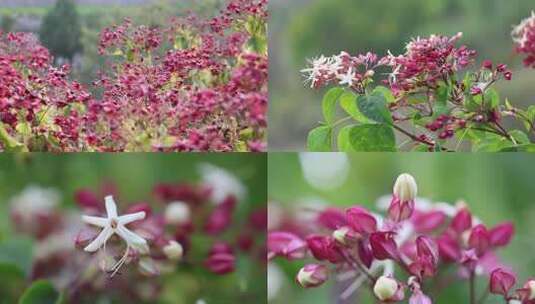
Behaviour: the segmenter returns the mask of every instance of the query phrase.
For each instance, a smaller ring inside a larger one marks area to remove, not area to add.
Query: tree
[[[45,17],[40,32],[40,38],[42,42],[51,52],[56,58],[61,57],[71,60],[76,53],[82,51],[82,45],[80,40],[81,34],[81,28],[80,19],[76,9],[76,6],[73,0],[58,0],[53,9],[51,9]]]

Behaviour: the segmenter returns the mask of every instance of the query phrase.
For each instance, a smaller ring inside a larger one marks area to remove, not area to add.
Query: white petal
[[[135,221],[144,219],[146,215],[147,214],[143,211],[141,211],[135,213],[123,215],[118,217],[118,222],[121,224],[125,225]]]
[[[90,252],[94,252],[98,250],[111,236],[113,233],[113,229],[112,231],[111,227],[105,227],[100,233],[93,241],[84,248],[85,251]]]
[[[108,218],[117,218],[117,207],[115,202],[112,196],[110,195],[105,197],[105,205],[107,213]]]
[[[146,240],[140,236],[131,231],[127,228],[122,225],[119,225],[116,230],[116,233],[121,237],[130,245],[134,244],[135,245],[139,245],[146,244]]]
[[[109,221],[107,218],[91,216],[84,216],[86,215],[82,216],[82,219],[85,223],[101,227],[106,227],[104,226],[108,225]]]

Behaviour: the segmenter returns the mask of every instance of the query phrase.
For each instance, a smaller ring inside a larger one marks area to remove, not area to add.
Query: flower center
[[[110,225],[113,229],[116,229],[118,225],[118,223],[117,219],[113,218],[112,220],[111,218]]]

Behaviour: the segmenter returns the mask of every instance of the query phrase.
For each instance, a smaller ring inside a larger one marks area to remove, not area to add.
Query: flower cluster
[[[360,54],[356,56],[352,56],[346,52],[341,52],[340,54],[330,57],[321,56],[310,61],[310,67],[300,70],[306,76],[306,82],[310,83],[311,88],[318,88],[332,84],[343,86],[362,92],[370,81],[374,75],[374,69],[382,64],[377,62],[378,58],[377,55],[369,52],[365,54]]]
[[[241,259],[248,258],[263,267],[265,262],[265,247],[263,243],[268,211],[263,207],[252,209],[244,205],[245,193],[242,184],[233,176],[217,167],[210,166],[202,169],[202,181],[198,183],[164,183],[156,184],[149,199],[126,204],[112,183],[105,184],[97,191],[77,189],[74,200],[84,213],[63,211],[58,208],[61,200],[59,191],[30,186],[11,200],[11,219],[17,232],[33,236],[37,239],[36,255],[31,272],[32,280],[44,278],[51,280],[70,302],[80,302],[86,299],[94,299],[96,294],[109,292],[110,286],[117,286],[118,297],[139,301],[151,301],[159,297],[161,282],[153,277],[179,271],[186,271],[196,266],[216,275],[225,275],[236,271],[239,255]],[[237,208],[249,214],[244,218],[236,216]]]
[[[32,35],[27,33],[11,33],[0,36],[0,134],[3,150],[30,150],[59,149],[66,151],[80,150],[83,114],[81,110],[91,97],[82,85],[76,82],[68,81],[67,76],[70,69],[66,66],[56,68],[51,65],[51,59],[48,51],[38,43],[36,38]]]
[[[516,26],[512,32],[512,36],[513,40],[516,45],[516,51],[521,54],[525,55],[524,63],[526,67],[530,67],[535,68],[535,12],[532,12],[531,16],[523,20],[520,24]]]
[[[314,259],[313,263],[307,264],[296,274],[296,281],[303,287],[318,287],[331,278],[354,280],[339,296],[346,300],[355,290],[369,286],[371,292],[377,300],[388,303],[399,302],[408,297],[410,303],[433,303],[434,295],[424,288],[437,278],[444,275],[446,264],[457,269],[456,279],[471,281],[480,276],[490,276],[490,290],[486,292],[502,294],[507,300],[515,299],[524,304],[529,303],[535,296],[531,280],[513,296],[507,295],[515,280],[501,274],[508,268],[500,262],[496,254],[496,250],[508,245],[514,235],[514,225],[508,221],[489,228],[472,214],[463,202],[454,206],[444,203],[433,203],[417,197],[417,186],[413,176],[403,173],[395,181],[392,197],[380,201],[379,207],[387,212],[385,216],[370,211],[360,206],[354,206],[344,210],[329,208],[317,210],[312,220],[295,222],[288,218],[279,220],[278,225],[269,227],[268,238],[268,259],[282,257],[289,260]],[[472,286],[470,292],[472,298],[469,302],[474,304],[476,291]],[[398,278],[408,278],[405,282]]]
[[[512,71],[504,64],[496,64],[489,60],[484,60],[481,66],[472,71],[477,52],[463,45],[458,45],[462,32],[451,37],[438,35],[414,39],[408,43],[403,54],[395,55],[389,52],[383,58],[371,53],[352,56],[345,52],[333,57],[322,56],[311,61],[310,67],[301,70],[312,88],[333,87],[326,94],[322,105],[326,123],[309,133],[308,147],[318,147],[322,150],[332,150],[331,143],[335,140],[321,140],[326,137],[313,135],[325,132],[327,136],[349,119],[355,121],[358,125],[347,125],[356,132],[365,132],[358,128],[370,129],[372,124],[383,124],[407,138],[406,146],[417,151],[450,151],[458,149],[463,141],[471,141],[473,150],[488,149],[495,151],[521,149],[531,145],[530,136],[522,130],[506,130],[503,117],[512,117],[524,124],[528,132],[534,132],[535,121],[530,110],[522,110],[501,99],[494,87],[500,80],[510,81],[513,77]],[[513,33],[518,51],[529,55],[533,50],[534,16],[524,21]],[[371,148],[363,145],[359,138],[348,136],[353,132],[346,129],[338,137],[338,149],[345,151],[352,150],[366,150]],[[380,142],[370,141],[372,148],[379,146],[386,150],[397,150],[396,141]],[[335,121],[336,98],[340,99],[340,105],[348,116]],[[374,79],[381,73],[375,73],[378,68],[387,71],[387,77],[380,79],[385,86],[374,85]],[[524,61],[528,67],[533,60],[532,56]],[[453,143],[454,136],[459,140]]]
[[[268,70],[266,33],[267,5],[265,0],[233,0],[213,19],[201,20],[195,17],[175,18],[165,27],[136,26],[128,19],[119,25],[102,30],[98,52],[109,57],[109,66],[93,84],[103,97],[93,97],[78,83],[68,81],[68,67],[53,68],[49,53],[30,34],[8,34],[0,43],[0,59],[3,63],[0,97],[1,139],[3,149],[82,151],[265,151]]]

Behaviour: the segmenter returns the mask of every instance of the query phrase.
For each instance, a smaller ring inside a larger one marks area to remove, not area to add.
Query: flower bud
[[[234,271],[235,267],[235,258],[233,254],[225,253],[217,253],[209,256],[207,260],[205,261],[205,265],[209,271],[213,272],[213,273],[221,275],[229,273]]]
[[[286,232],[270,232],[267,239],[268,255],[268,259],[271,259],[277,256],[281,256],[287,258],[288,260],[292,260],[304,258],[307,250],[307,243],[303,240],[294,234]]]
[[[186,223],[190,221],[191,212],[189,206],[185,203],[180,201],[171,202],[167,207],[165,211],[165,219],[166,223],[173,225],[178,225]]]
[[[346,218],[343,212],[335,208],[327,208],[321,212],[320,213],[317,218],[317,222],[326,228],[334,230],[346,225]]]
[[[301,268],[296,277],[297,282],[303,287],[306,288],[312,287],[316,287],[322,284],[327,280],[328,276],[328,270],[326,266],[317,264],[308,264]]]
[[[482,256],[489,248],[490,244],[489,234],[485,226],[481,224],[479,224],[472,229],[468,242],[469,246],[475,250],[478,256]]]
[[[346,218],[348,223],[352,229],[359,233],[368,234],[377,231],[377,223],[375,217],[369,213],[366,209],[359,207],[351,207],[346,212]]]
[[[370,244],[373,252],[373,256],[379,260],[383,260],[390,259],[397,260],[399,256],[399,253],[396,242],[393,238],[393,233],[389,232],[375,232],[370,235]]]
[[[505,222],[497,225],[490,230],[489,232],[490,242],[492,246],[506,246],[510,241],[515,231],[513,223],[509,222]]]
[[[417,192],[417,185],[415,180],[410,174],[404,173],[399,175],[394,185],[393,190],[393,194],[403,202],[412,201],[416,198]]]
[[[472,217],[470,212],[467,208],[463,207],[457,213],[452,220],[450,226],[457,234],[460,234],[465,231],[471,228],[472,224]]]
[[[402,287],[396,280],[388,276],[382,276],[377,279],[373,288],[373,292],[378,299],[382,301],[398,301],[402,300],[404,296]]]
[[[343,245],[348,245],[348,241],[347,237],[350,230],[348,227],[343,227],[334,231],[332,235],[335,240],[339,243]]]
[[[307,237],[306,242],[313,256],[320,261],[327,260],[332,263],[337,263],[343,260],[338,250],[337,245],[334,238],[317,235],[314,235]]]
[[[511,273],[500,268],[496,268],[491,274],[489,287],[491,293],[496,294],[500,294],[504,296],[507,296],[510,290],[516,282],[515,276]]]
[[[171,260],[179,260],[182,258],[183,254],[183,248],[181,244],[173,240],[171,240],[167,245],[163,247],[163,251],[167,258]]]

